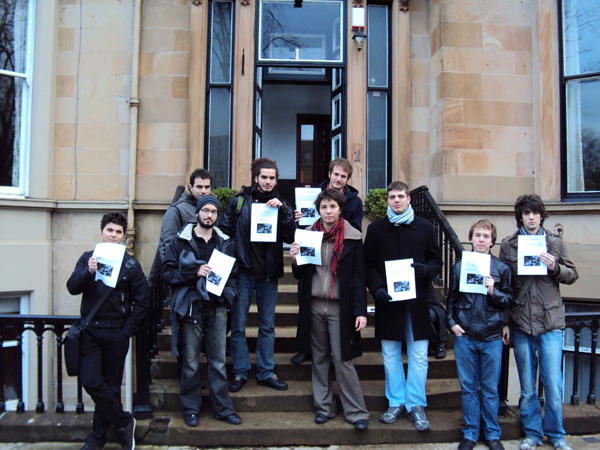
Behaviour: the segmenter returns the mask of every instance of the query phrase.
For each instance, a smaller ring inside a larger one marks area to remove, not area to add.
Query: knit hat
[[[217,212],[220,217],[221,211],[221,207],[219,199],[215,196],[211,194],[207,194],[200,197],[197,202],[196,213],[198,213],[205,205],[210,204],[214,205],[217,209]]]

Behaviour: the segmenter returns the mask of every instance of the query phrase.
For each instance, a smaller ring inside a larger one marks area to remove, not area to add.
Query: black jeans
[[[87,442],[103,446],[106,442],[106,433],[111,425],[121,428],[127,426],[131,420],[131,415],[123,410],[121,402],[121,385],[125,361],[129,346],[129,338],[122,333],[120,328],[98,328],[89,326],[81,333],[81,370],[80,375],[82,386],[94,401],[95,405],[93,420],[93,431],[87,438]]]

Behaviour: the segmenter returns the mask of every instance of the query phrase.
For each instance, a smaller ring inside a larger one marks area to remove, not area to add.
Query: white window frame
[[[0,195],[22,196],[26,197],[29,192],[30,141],[32,97],[33,63],[35,31],[36,3],[37,0],[28,0],[27,22],[25,68],[25,72],[22,73],[0,70],[0,76],[6,76],[23,79],[23,86],[21,102],[21,115],[19,135],[20,140],[19,161],[13,161],[13,164],[19,164],[19,181],[17,186],[0,186]]]
[[[22,334],[21,348],[22,352],[21,357],[21,367],[22,373],[21,377],[22,381],[22,398],[26,405],[29,393],[29,349],[31,336],[32,332],[28,331]],[[29,314],[29,303],[27,294],[12,294],[0,293],[0,302],[6,299],[19,299],[19,315],[25,315]],[[5,399],[5,407],[6,411],[16,411],[18,399],[13,399],[9,400]],[[18,346],[17,340],[12,341],[5,341],[2,345],[3,348]]]

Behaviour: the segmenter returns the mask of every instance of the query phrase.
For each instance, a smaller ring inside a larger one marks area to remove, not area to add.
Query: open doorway
[[[331,154],[331,115],[299,115],[297,116],[296,173],[296,186],[300,187],[311,186],[317,186],[327,178],[328,172],[328,164]]]

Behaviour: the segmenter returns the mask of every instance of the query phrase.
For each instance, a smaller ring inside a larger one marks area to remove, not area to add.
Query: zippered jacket
[[[494,296],[480,294],[459,292],[462,261],[458,261],[454,266],[453,275],[450,282],[450,287],[447,300],[446,321],[448,329],[457,324],[465,330],[465,335],[475,340],[488,341],[502,338],[503,328],[503,312],[509,308],[512,299],[511,276],[510,268],[496,257],[491,255],[490,274],[494,281]]]
[[[95,281],[95,274],[91,274],[88,269],[88,261],[93,255],[93,251],[89,251],[82,254],[77,263],[73,272],[67,282],[67,288],[70,294],[74,295],[83,294],[80,309],[81,319],[85,319],[96,303],[107,290],[111,291],[91,321],[90,325],[103,328],[120,328],[125,335],[131,337],[142,323],[151,304],[149,286],[139,262],[125,252],[115,288],[108,287],[101,280]]]
[[[578,279],[578,273],[562,238],[545,230],[546,236],[547,252],[554,256],[556,260],[555,270],[547,275],[527,276],[521,276],[517,275],[518,231],[503,240],[501,244],[499,258],[511,268],[512,276],[513,296],[517,298],[528,277],[534,278],[529,287],[520,300],[515,302],[511,308],[510,317],[510,326],[528,335],[536,336],[552,330],[565,328],[565,314],[559,286],[560,283],[570,285]]]

